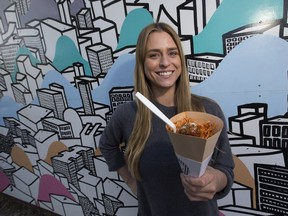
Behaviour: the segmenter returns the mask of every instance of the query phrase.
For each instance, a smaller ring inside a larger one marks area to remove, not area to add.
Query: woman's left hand
[[[225,187],[227,183],[227,178],[225,174],[219,170],[213,168],[209,166],[206,169],[205,173],[200,177],[193,177],[185,175],[182,172],[181,177],[182,184],[184,187],[184,191],[190,201],[205,201],[213,199],[214,195]]]

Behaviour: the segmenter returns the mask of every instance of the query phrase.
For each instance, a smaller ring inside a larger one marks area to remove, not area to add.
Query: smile
[[[174,72],[172,71],[165,71],[161,72],[157,72],[158,75],[163,76],[168,76],[172,74]]]

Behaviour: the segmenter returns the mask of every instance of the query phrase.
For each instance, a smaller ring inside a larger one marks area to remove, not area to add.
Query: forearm
[[[216,191],[217,193],[222,191],[226,186],[227,184],[227,176],[221,171],[217,169],[214,169],[215,173],[215,179],[217,183],[216,186]]]
[[[229,192],[230,191],[234,181],[234,176],[233,169],[225,168],[221,166],[216,166],[215,169],[216,169],[223,174],[220,175],[225,175],[226,180],[222,180],[221,177],[218,177],[219,181],[223,181],[223,185],[222,183],[218,183],[217,193],[216,193],[214,198],[216,199],[220,199],[226,196]],[[225,182],[225,186],[224,184]]]

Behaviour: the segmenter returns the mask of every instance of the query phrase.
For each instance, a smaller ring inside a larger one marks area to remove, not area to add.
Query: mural
[[[287,194],[288,180],[288,64],[287,23],[288,0],[176,0],[172,1],[126,0],[76,0],[7,0],[0,2],[0,192],[61,215],[105,215],[132,216],[137,215],[137,199],[117,174],[109,171],[98,147],[100,137],[111,116],[118,105],[133,100],[133,77],[135,45],[138,34],[145,25],[155,21],[164,21],[173,26],[180,36],[185,51],[192,92],[213,98],[221,105],[227,119],[228,133],[235,162],[235,182],[229,195],[218,202],[221,212],[225,215],[288,215],[288,198]]]

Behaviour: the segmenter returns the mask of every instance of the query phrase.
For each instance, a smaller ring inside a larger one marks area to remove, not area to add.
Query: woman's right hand
[[[137,196],[137,183],[136,179],[132,177],[132,176],[128,169],[127,165],[126,165],[122,167],[117,170],[118,173],[127,185],[131,190],[134,195]]]

